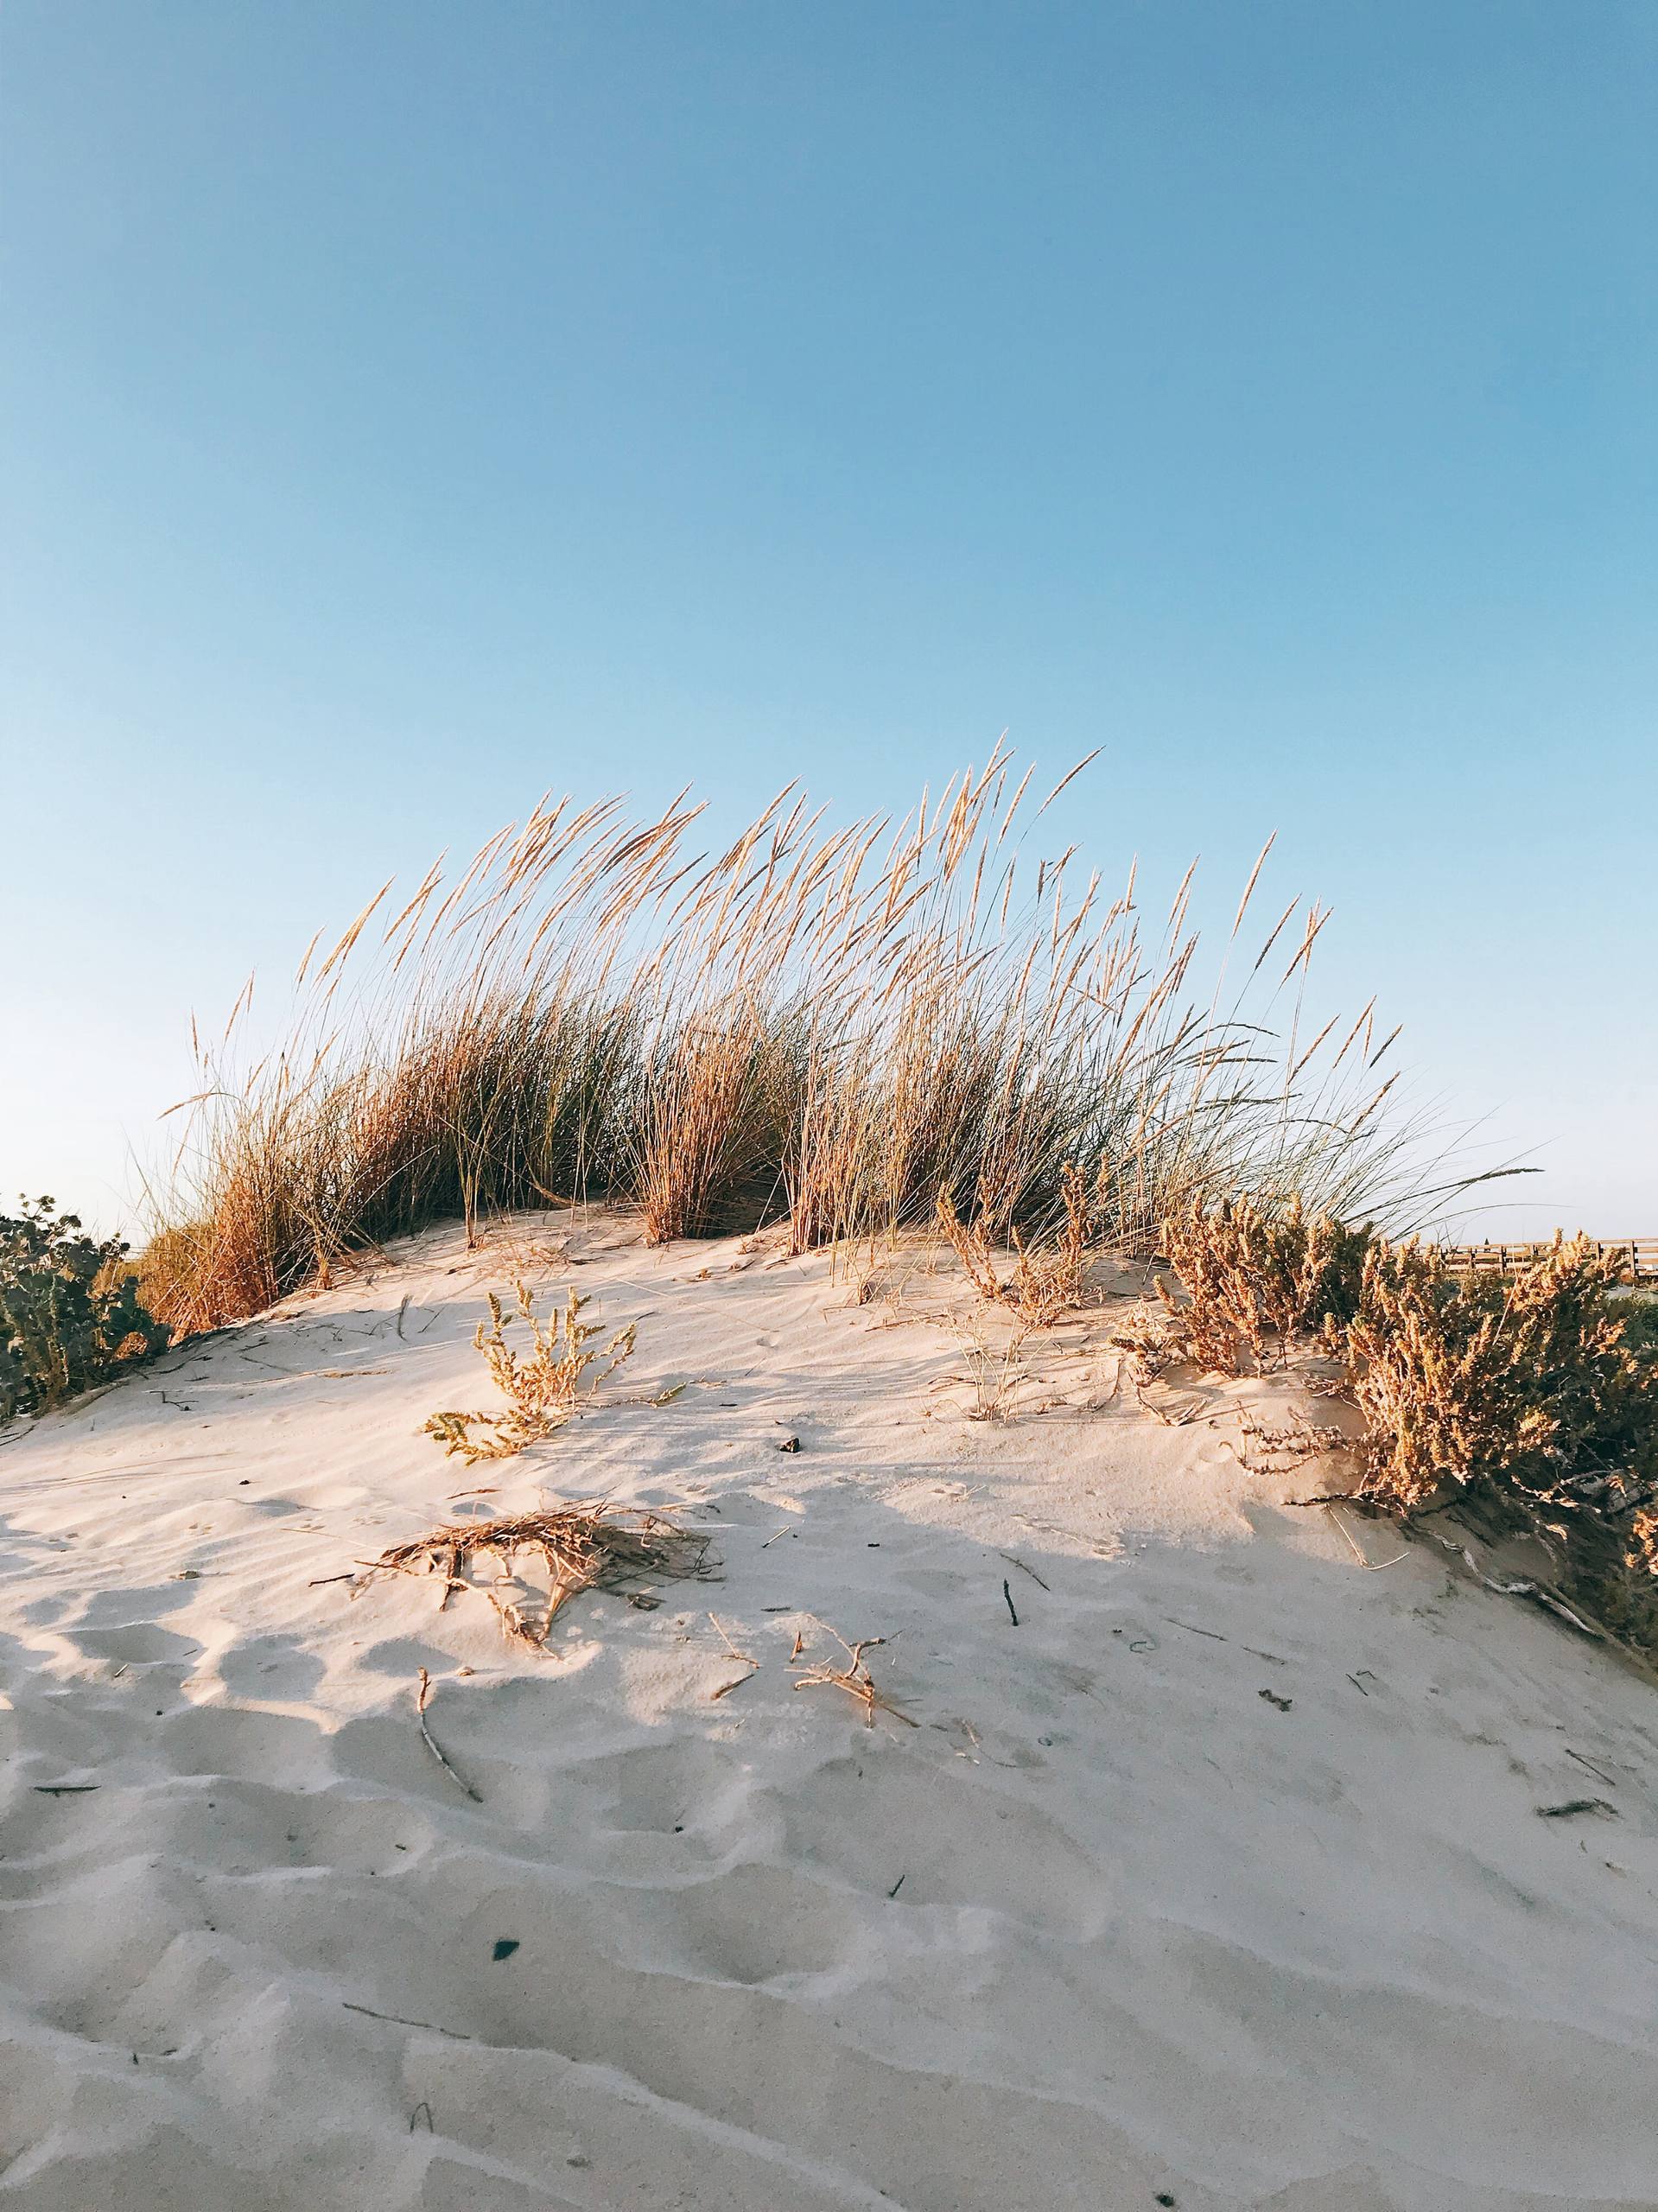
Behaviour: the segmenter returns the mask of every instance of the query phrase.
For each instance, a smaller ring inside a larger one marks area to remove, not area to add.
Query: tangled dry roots
[[[445,1578],[440,1611],[456,1590],[467,1587],[463,1574],[476,1556],[492,1554],[509,1576],[519,1554],[538,1554],[549,1574],[549,1590],[544,1611],[537,1618],[488,1591],[509,1637],[538,1649],[544,1643],[554,1617],[569,1599],[591,1589],[622,1592],[636,1603],[651,1602],[633,1586],[655,1577],[670,1580],[707,1579],[711,1573],[707,1534],[683,1529],[670,1517],[648,1510],[612,1512],[607,1502],[569,1504],[519,1515],[441,1525],[421,1537],[388,1549],[358,1581],[353,1596],[383,1573],[440,1573]]]

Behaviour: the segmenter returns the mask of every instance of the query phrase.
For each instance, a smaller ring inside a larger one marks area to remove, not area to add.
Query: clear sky
[[[189,1010],[222,1015],[251,966],[282,976],[319,923],[343,921],[386,874],[480,838],[552,787],[660,798],[691,779],[731,815],[797,774],[850,810],[908,800],[1000,736],[1056,774],[1095,745],[1102,760],[1067,796],[1066,835],[1166,896],[1194,852],[1222,907],[1274,827],[1274,888],[1324,895],[1324,987],[1356,1008],[1375,988],[1424,1095],[1547,1168],[1492,1224],[1658,1233],[1658,10],[1647,0],[1280,0],[974,5],[519,0],[8,0],[0,25],[0,477],[4,482],[0,908],[0,1192],[46,1189],[105,1219],[187,1079]]]

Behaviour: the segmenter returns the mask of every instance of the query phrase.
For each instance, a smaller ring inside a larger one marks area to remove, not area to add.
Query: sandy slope
[[[318,1584],[447,1512],[465,1472],[416,1431],[428,1412],[481,1395],[470,1336],[486,1282],[566,1281],[540,1222],[473,1256],[448,1232],[0,1446],[0,2198],[43,2209],[697,2208],[699,2212],[1277,2207],[1277,2212],[1658,2205],[1658,1694],[1562,1629],[1471,1586],[1426,1550],[1367,1573],[1329,1517],[1275,1506],[1312,1478],[1249,1476],[1226,1446],[1242,1385],[1177,1429],[1110,1395],[1110,1354],[1046,1349],[1013,1425],[968,1422],[961,1344],[926,1319],[948,1292],[924,1277],[899,1304],[852,1304],[827,1267],[716,1244],[652,1252],[600,1217],[570,1227],[571,1256],[606,1320],[639,1319],[641,1350],[615,1393],[689,1385],[670,1405],[617,1404],[485,1480],[499,1510],[547,1491],[689,1506],[715,1533],[722,1582],[664,1586],[657,1611],[590,1596],[566,1610],[548,1659],[507,1649],[481,1593],[438,1613],[431,1586]],[[792,1642],[832,1656],[826,1627],[893,1640],[872,1656],[883,1691],[919,1725],[867,1727],[837,1691],[792,1688]],[[484,1801],[470,1802],[424,1751],[413,1713],[417,1669],[435,1675],[432,1731]],[[761,1670],[719,1700],[735,1673],[708,1607]],[[1538,1805],[1603,1797],[1617,1814],[1540,1819]],[[1387,1531],[1353,1524],[1372,1558],[1393,1557]]]

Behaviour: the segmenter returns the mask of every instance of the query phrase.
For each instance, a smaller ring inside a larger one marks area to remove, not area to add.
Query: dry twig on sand
[[[455,2040],[474,2040],[469,2033],[448,2028],[440,2024],[380,2011],[352,2000],[341,2000],[344,2008],[373,2019],[434,2033]]]
[[[486,1521],[441,1524],[426,1535],[386,1550],[358,1582],[353,1597],[382,1573],[441,1573],[444,1579],[440,1610],[455,1589],[466,1587],[461,1575],[476,1554],[492,1554],[510,1576],[518,1554],[538,1554],[548,1569],[549,1586],[545,1611],[538,1622],[529,1619],[518,1606],[492,1597],[509,1637],[537,1649],[543,1646],[553,1618],[565,1601],[589,1589],[619,1591],[647,1576],[701,1580],[710,1572],[707,1556],[710,1539],[706,1534],[682,1529],[671,1518],[652,1510],[612,1511],[605,1501],[563,1505]]]
[[[829,1630],[848,1656],[848,1664],[843,1669],[823,1662],[796,1679],[795,1690],[816,1686],[832,1686],[842,1689],[864,1706],[866,1725],[873,1728],[875,1711],[880,1708],[906,1726],[914,1727],[919,1725],[880,1694],[862,1659],[865,1651],[886,1643],[886,1637],[861,1638],[855,1645],[848,1643],[835,1630]]]
[[[1004,1552],[999,1552],[999,1556],[1020,1568],[1034,1580],[1045,1591],[1051,1591],[1051,1586],[1037,1571],[1020,1557]]]
[[[734,1643],[727,1630],[715,1614],[710,1611],[708,1618],[733,1659],[745,1665],[753,1672],[759,1671],[761,1662],[752,1655],[740,1649]],[[710,1701],[717,1701],[740,1687],[751,1677],[744,1675],[727,1681],[710,1693]]]
[[[480,1794],[460,1775],[432,1736],[426,1718],[426,1710],[431,1687],[429,1671],[423,1667],[420,1669],[416,1710],[422,1740],[435,1759],[468,1798],[480,1804],[483,1802]]]

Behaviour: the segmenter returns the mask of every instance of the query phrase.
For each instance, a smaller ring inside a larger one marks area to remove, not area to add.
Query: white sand
[[[962,1351],[945,1329],[848,1298],[821,1258],[778,1265],[727,1243],[651,1251],[600,1217],[571,1231],[579,1281],[607,1322],[638,1319],[640,1351],[612,1396],[692,1381],[670,1406],[614,1405],[480,1479],[498,1511],[553,1493],[701,1506],[724,1580],[664,1586],[658,1611],[589,1595],[564,1611],[547,1659],[507,1647],[480,1592],[438,1614],[435,1584],[313,1585],[444,1516],[467,1474],[417,1430],[430,1410],[490,1399],[470,1338],[485,1284],[510,1281],[515,1254],[434,1234],[376,1273],[229,1334],[0,1446],[0,2200],[63,2211],[697,2207],[697,2212],[1110,2212],[1172,2201],[1186,2212],[1658,2206],[1658,1693],[1549,1620],[1475,1587],[1427,1548],[1368,1573],[1328,1516],[1279,1508],[1316,1478],[1247,1475],[1209,1416],[1283,1395],[1236,1385],[1178,1429],[1111,1398],[1111,1355],[1044,1352],[1026,1402],[1073,1401],[1004,1426],[963,1420]],[[867,1727],[839,1691],[792,1688],[791,1643],[834,1656],[824,1624],[893,1641],[870,1656],[883,1692],[920,1725]],[[432,1732],[483,1799],[472,1803],[424,1750],[413,1709],[418,1669],[434,1676]],[[762,1669],[718,1700],[736,1673],[708,1607]],[[1617,1814],[1540,1819],[1540,1804],[1603,1797]],[[1372,1559],[1400,1548],[1385,1528],[1352,1523]]]

